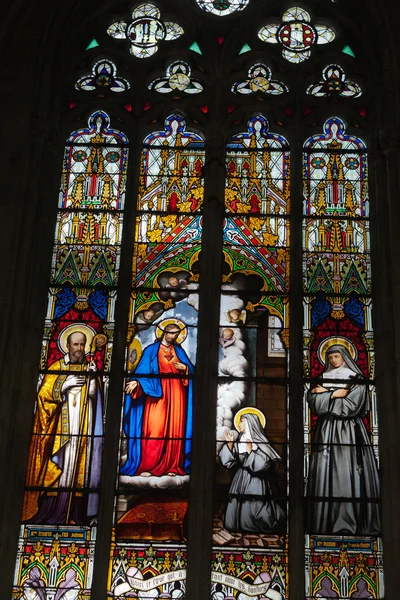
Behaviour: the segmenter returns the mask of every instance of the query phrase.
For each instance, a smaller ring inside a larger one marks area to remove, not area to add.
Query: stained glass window
[[[271,71],[266,65],[259,63],[250,68],[248,74],[248,79],[234,84],[232,88],[232,92],[246,95],[253,94],[257,92],[261,92],[267,94],[279,95],[289,91],[288,90],[287,86],[278,80],[273,80]]]
[[[122,421],[120,459],[115,515],[115,544],[110,565],[110,590],[116,598],[125,593],[139,590],[156,591],[159,587],[166,595],[173,589],[184,594],[186,570],[186,519],[190,473],[193,418],[193,375],[196,358],[199,272],[199,256],[201,249],[203,186],[204,141],[202,135],[189,131],[181,114],[173,113],[166,119],[164,131],[154,132],[144,139],[137,206],[130,318],[126,368],[127,376]]]
[[[225,16],[244,9],[249,4],[249,0],[196,0],[197,4],[204,10],[218,16]]]
[[[30,445],[13,593],[19,598],[59,597],[76,590],[90,598],[97,514],[101,485],[102,451],[110,365],[113,346],[114,310],[117,293],[128,153],[127,139],[124,134],[111,128],[109,116],[100,110],[90,115],[88,127],[73,132],[67,140],[64,154],[47,310],[44,329],[33,431]]]
[[[206,600],[287,600],[297,577],[307,600],[370,598],[384,600],[378,436],[370,247],[367,145],[355,132],[365,109],[356,104],[365,89],[352,67],[356,54],[345,43],[334,19],[325,22],[321,2],[316,16],[308,6],[285,8],[278,19],[267,4],[248,0],[188,0],[181,15],[175,9],[145,1],[132,5],[127,16],[111,15],[86,48],[93,58],[86,70],[70,77],[76,102],[95,103],[87,128],[77,124],[65,147],[32,438],[30,446],[14,584],[13,597],[46,600],[91,600],[102,570],[101,594],[106,598],[186,599],[200,564],[207,567],[199,579]],[[198,495],[207,499],[204,522],[198,522],[201,556],[194,554],[193,500]],[[112,404],[119,455],[107,460]],[[202,439],[196,432],[203,403],[207,405],[209,424]],[[138,150],[128,173],[128,139],[113,126],[118,122]],[[217,269],[210,276],[204,252],[215,244]],[[115,502],[106,519],[98,515],[99,498]],[[202,379],[209,379],[210,401],[196,391]],[[214,327],[202,314],[205,288]],[[344,122],[341,107],[356,108],[354,121]],[[102,471],[113,472],[115,485],[102,485]],[[208,474],[206,493],[195,479],[199,472]],[[318,109],[329,115],[333,101],[336,115],[323,122]],[[116,113],[112,119],[100,108],[111,103]],[[109,43],[109,57],[97,40]],[[290,512],[296,501],[297,525]],[[124,212],[133,225],[124,229]],[[211,343],[201,351],[206,332]],[[208,446],[212,461],[202,460]]]
[[[372,320],[370,246],[369,235],[368,165],[365,142],[346,133],[345,122],[334,116],[324,124],[323,133],[310,138],[304,145],[304,221],[303,225],[304,329],[305,423],[305,475],[307,506],[307,597],[358,597],[383,598],[381,527],[379,504],[380,497],[377,408],[374,380],[375,362]]]
[[[191,73],[191,69],[188,64],[182,61],[176,61],[167,66],[165,77],[156,79],[149,84],[149,88],[161,93],[165,94],[173,92],[184,92],[187,94],[197,94],[203,91],[203,85],[196,79],[192,78]]]
[[[93,90],[104,91],[109,90],[118,93],[126,91],[130,88],[130,83],[125,79],[117,76],[117,69],[115,64],[110,60],[102,60],[96,62],[93,66],[91,74],[83,77],[78,80],[75,85],[76,89],[84,91],[95,91]]]
[[[286,534],[287,390],[286,386],[289,315],[288,295],[290,167],[288,143],[283,136],[269,132],[269,125],[264,116],[259,114],[250,120],[247,131],[232,138],[227,144],[225,202],[226,218],[224,230],[224,263],[221,286],[217,413],[216,473],[214,500],[212,583],[212,598],[229,598],[240,592],[259,595],[274,591],[277,599],[286,597],[287,575]],[[276,317],[281,326],[278,333],[283,351],[279,358],[269,356],[270,316]]]
[[[318,97],[339,96],[351,98],[358,98],[363,94],[360,86],[356,82],[346,79],[345,71],[338,65],[330,65],[322,70],[322,80],[308,87],[307,94]]]
[[[128,40],[130,45],[129,50],[131,54],[138,58],[147,58],[158,52],[158,45],[160,41],[172,41],[184,34],[183,28],[178,23],[172,22],[165,22],[161,20],[161,12],[154,4],[147,2],[136,6],[132,13],[132,20],[129,24],[122,21],[115,22],[109,27],[107,31],[110,36],[118,40],[123,39]]]
[[[308,59],[311,55],[311,48],[315,45],[326,44],[332,42],[335,38],[335,31],[323,23],[312,24],[310,14],[304,9],[298,7],[294,7],[285,11],[282,16],[282,23],[272,22],[267,24],[259,30],[258,35],[262,41],[272,44],[280,44],[282,47],[282,55],[288,62],[299,63]]]

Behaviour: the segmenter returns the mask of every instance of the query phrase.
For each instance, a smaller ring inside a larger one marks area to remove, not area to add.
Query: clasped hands
[[[337,388],[332,394],[332,398],[344,398],[348,396],[349,390],[346,388]],[[312,393],[318,393],[329,392],[329,390],[322,386],[318,386],[311,390]]]
[[[224,434],[225,440],[228,442],[232,442],[233,444],[235,435],[233,431],[225,431]]]
[[[235,433],[232,431],[225,431],[224,434],[225,439],[228,444],[228,448],[229,447],[231,451],[232,449],[235,438]],[[251,442],[246,442],[246,450],[249,455],[252,451],[253,447],[253,443]]]

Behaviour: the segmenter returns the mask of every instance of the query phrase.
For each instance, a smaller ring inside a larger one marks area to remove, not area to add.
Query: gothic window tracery
[[[124,39],[128,40],[130,45],[129,50],[131,54],[139,58],[147,58],[158,52],[158,45],[160,41],[171,41],[176,39],[181,36],[184,32],[181,26],[175,22],[165,22],[161,20],[161,12],[158,7],[149,2],[147,2],[136,6],[132,13],[132,21],[129,23],[122,21],[115,22],[108,28],[107,33],[112,37],[116,39]]]
[[[282,20],[280,24],[272,23],[267,24],[260,29],[258,33],[259,38],[266,43],[275,44],[280,44],[282,47],[282,56],[287,60],[294,63],[299,63],[308,59],[311,55],[311,48],[315,45],[323,45],[333,42],[335,38],[335,33],[333,29],[322,23],[312,23],[310,14],[304,9],[298,7],[294,7],[285,11],[282,16]]]
[[[75,85],[76,89],[87,91],[95,91],[93,90],[104,91],[109,90],[118,93],[127,91],[131,87],[129,81],[121,77],[117,76],[117,69],[114,63],[109,60],[102,60],[96,62],[93,66],[91,74],[83,77],[78,80]]]
[[[149,89],[152,89],[160,93],[166,94],[175,91],[179,92],[180,91],[189,94],[197,94],[202,92],[204,88],[200,81],[191,77],[191,69],[188,64],[183,61],[176,61],[167,66],[165,77],[155,79],[149,85]]]
[[[249,0],[196,0],[199,7],[206,11],[218,16],[224,16],[229,15],[237,11],[241,11],[249,4]]]
[[[272,71],[265,65],[260,63],[250,67],[248,74],[248,79],[241,82],[236,82],[232,88],[232,92],[242,94],[252,94],[258,92],[277,95],[283,94],[288,92],[287,86],[280,81],[272,79]]]
[[[312,85],[307,88],[307,94],[319,97],[323,97],[332,96],[336,94],[344,97],[353,98],[359,98],[362,94],[362,89],[356,82],[346,79],[345,71],[338,65],[329,65],[322,70],[322,80]]]
[[[198,531],[209,565],[209,587],[212,600],[290,599],[291,503],[297,483],[289,474],[293,464],[303,467],[305,556],[292,560],[303,560],[305,599],[370,597],[383,600],[382,540],[379,517],[378,432],[372,318],[367,145],[362,105],[355,104],[363,90],[352,56],[340,54],[346,43],[331,15],[326,21],[320,5],[288,8],[278,22],[267,5],[260,15],[250,1],[215,2],[192,0],[180,15],[147,1],[131,7],[131,20],[122,21],[108,9],[105,41],[88,44],[86,75],[76,80],[71,108],[80,122],[84,101],[92,107],[88,127],[78,126],[68,139],[64,157],[46,321],[14,587],[15,598],[31,595],[92,599],[98,555],[109,556],[108,598],[184,598],[190,588],[193,550],[193,495],[208,499],[209,541]],[[214,394],[214,428],[200,450],[193,451],[200,438],[196,418],[201,340],[211,327],[200,306],[211,289],[209,312],[219,318],[214,328],[213,373],[206,389]],[[113,348],[127,324],[123,387],[120,391],[119,453],[112,463],[104,435]],[[115,496],[112,540],[106,549],[95,545],[103,525],[97,509],[99,492]],[[337,498],[335,489],[322,486],[324,474],[332,481],[335,460],[351,473],[348,488]],[[339,421],[342,410],[356,433],[346,439],[332,430],[326,438],[328,411]],[[214,444],[208,489],[200,489],[196,480],[207,443]],[[221,270],[216,276],[211,264],[204,264],[204,240],[218,250],[213,258]],[[115,489],[102,490],[101,468],[117,471]],[[124,130],[133,132],[135,148],[142,147],[127,169],[128,140]],[[130,299],[124,324],[115,317],[121,293]],[[324,68],[313,60],[317,44],[320,61],[326,46],[333,48]],[[117,91],[106,111],[102,96],[82,91]],[[304,397],[293,391],[296,371],[303,371]],[[210,197],[218,198],[220,212],[209,218]],[[121,246],[132,257],[130,269],[121,266]],[[300,431],[305,447],[293,447],[293,431]],[[131,231],[126,230],[126,210],[133,214]],[[302,332],[302,348],[295,345],[296,333]],[[302,279],[303,293],[296,292],[296,281]],[[242,18],[247,26],[245,38],[241,31]],[[130,53],[123,60],[123,42]],[[303,189],[303,207],[297,193]]]

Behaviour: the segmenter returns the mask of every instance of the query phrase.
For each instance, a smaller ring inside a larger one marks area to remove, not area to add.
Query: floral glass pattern
[[[109,90],[118,93],[126,91],[131,88],[128,80],[117,76],[117,67],[111,60],[105,59],[106,60],[97,61],[93,66],[92,73],[81,78],[75,83],[75,88],[81,91],[92,91],[96,90],[101,91]]]
[[[338,65],[329,65],[322,70],[322,81],[319,82],[308,87],[306,94],[318,97],[340,96],[350,98],[358,98],[363,94],[360,86],[356,82],[346,79],[345,71]]]
[[[253,94],[259,92],[266,94],[279,95],[289,91],[286,85],[279,81],[272,79],[272,72],[267,66],[259,62],[251,67],[248,72],[248,80],[237,82],[232,86],[232,92],[247,95]]]
[[[277,43],[283,46],[282,55],[288,62],[299,63],[305,61],[311,56],[311,50],[314,45],[326,44],[332,42],[335,38],[335,32],[329,27],[322,23],[311,24],[311,15],[304,9],[298,7],[294,7],[284,12],[281,23],[271,22],[260,29],[257,36],[263,41],[267,43]]]
[[[184,32],[183,28],[178,24],[174,22],[163,22],[161,19],[161,12],[154,4],[147,2],[135,7],[132,13],[132,22],[128,24],[122,20],[114,23],[108,28],[107,33],[112,37],[116,39],[127,39],[130,44],[130,53],[138,58],[147,58],[155,54],[158,50],[158,44],[162,41],[171,41],[176,39],[181,36]]]
[[[167,94],[174,91],[179,92],[184,92],[188,94],[197,94],[203,92],[203,87],[200,81],[191,78],[191,69],[188,64],[182,61],[175,61],[167,67],[165,77],[156,79],[149,84],[149,89],[154,90],[160,93]]]
[[[219,16],[225,16],[244,9],[249,4],[249,0],[196,0],[199,7],[206,11]]]

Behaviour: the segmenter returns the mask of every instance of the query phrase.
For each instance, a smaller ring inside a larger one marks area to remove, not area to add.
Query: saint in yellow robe
[[[89,390],[87,382],[80,388],[75,388],[63,394],[62,388],[68,376],[87,370],[87,364],[69,364],[69,355],[52,364],[49,370],[62,372],[54,374],[46,374],[39,390],[28,462],[26,481],[26,488],[50,488],[46,490],[27,490],[24,497],[22,520],[46,524],[61,524],[66,520],[73,498],[82,496],[84,488],[96,488],[100,483],[101,449],[103,428],[101,388],[99,377],[95,375]],[[88,498],[87,516],[95,516],[97,509],[98,494],[91,493]],[[81,488],[82,492],[72,492],[57,490],[70,487]],[[49,502],[40,507],[40,498],[43,494]]]

